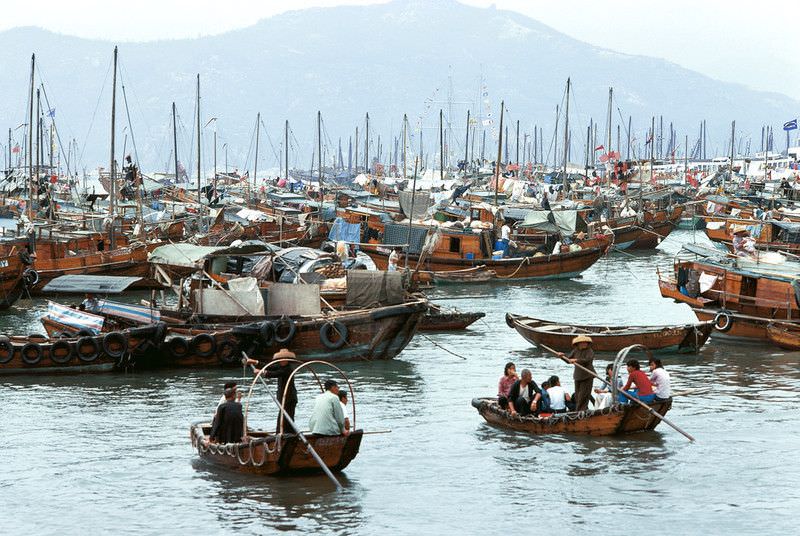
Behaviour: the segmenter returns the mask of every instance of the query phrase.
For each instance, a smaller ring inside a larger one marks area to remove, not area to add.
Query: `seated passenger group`
[[[539,387],[533,379],[530,369],[523,369],[518,377],[514,362],[507,362],[504,368],[504,373],[498,383],[498,404],[512,415],[535,415],[587,410],[589,401],[593,402],[594,410],[610,406],[613,365],[609,364],[606,368],[606,379],[599,388],[594,389],[595,397],[590,396],[591,391],[586,392],[586,387],[580,384],[586,381],[585,376],[592,378],[591,374],[576,368],[575,391],[572,395],[562,387],[558,376],[553,375]],[[632,359],[626,362],[628,377],[624,384],[618,377],[615,383],[618,391],[624,391],[631,397],[637,398],[645,403],[662,402],[671,397],[670,378],[660,359],[652,358],[649,360],[650,376],[641,371],[639,361]],[[576,344],[573,353],[566,357],[573,363],[577,362],[588,369],[591,365],[592,356],[589,337],[583,337],[582,344]],[[623,404],[630,403],[629,398],[619,392],[617,402]],[[587,400],[580,400],[585,396]]]

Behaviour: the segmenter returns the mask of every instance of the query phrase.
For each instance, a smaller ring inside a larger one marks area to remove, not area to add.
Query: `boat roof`
[[[243,256],[261,253],[270,253],[280,249],[278,247],[259,240],[248,240],[233,246],[204,246],[186,243],[167,244],[157,247],[149,254],[148,259],[150,263],[174,266],[196,268],[208,257],[229,255],[234,256],[239,255]]]
[[[143,278],[128,276],[77,275],[64,275],[55,278],[43,287],[43,291],[47,292],[62,293],[86,293],[109,294],[117,294],[121,293],[135,283]]]

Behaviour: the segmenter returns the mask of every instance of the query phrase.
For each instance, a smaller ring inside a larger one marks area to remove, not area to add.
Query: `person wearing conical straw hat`
[[[285,348],[283,348],[273,355],[272,362],[278,362],[272,365],[264,372],[264,377],[273,378],[277,379],[276,397],[278,401],[283,403],[283,407],[291,419],[294,420],[295,414],[295,409],[298,402],[297,391],[295,386],[294,379],[290,377],[295,368],[290,360],[296,360],[296,354]],[[268,365],[267,363],[261,363],[252,359],[248,359],[246,364],[251,364],[261,368]],[[284,419],[284,433],[294,433],[292,426]],[[279,411],[277,418],[276,427],[276,432],[280,430],[281,414]]]
[[[731,231],[733,235],[732,243],[734,252],[735,255],[747,257],[748,256],[754,256],[756,252],[755,241],[749,234],[748,228],[743,225],[734,225]]]
[[[589,371],[576,366],[573,373],[573,377],[575,386],[575,411],[581,411],[586,410],[591,396],[593,381],[595,371],[593,364],[594,353],[592,347],[593,340],[588,335],[579,335],[572,340],[573,349],[568,356],[562,353],[560,355],[567,358],[570,363],[582,366]]]

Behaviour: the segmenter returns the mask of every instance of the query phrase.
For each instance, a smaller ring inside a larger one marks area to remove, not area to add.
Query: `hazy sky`
[[[758,89],[783,93],[800,100],[800,34],[797,30],[800,5],[789,1],[740,2],[735,0],[668,0],[661,2],[623,0],[589,1],[567,0],[461,0],[468,4],[485,7],[494,4],[499,8],[517,11],[578,39],[620,52],[660,57],[721,80],[740,83]],[[217,33],[253,24],[260,19],[286,11],[305,7],[376,3],[376,0],[295,0],[291,1],[219,0],[194,0],[190,2],[163,0],[139,0],[135,2],[107,0],[34,1],[14,2],[12,9],[3,9],[0,19],[0,30],[34,24],[57,32],[84,37],[133,41],[194,37]]]

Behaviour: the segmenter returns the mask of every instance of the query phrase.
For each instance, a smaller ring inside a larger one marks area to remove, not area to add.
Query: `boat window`
[[[460,253],[461,242],[461,238],[451,237],[449,247],[449,251],[455,253]]]

